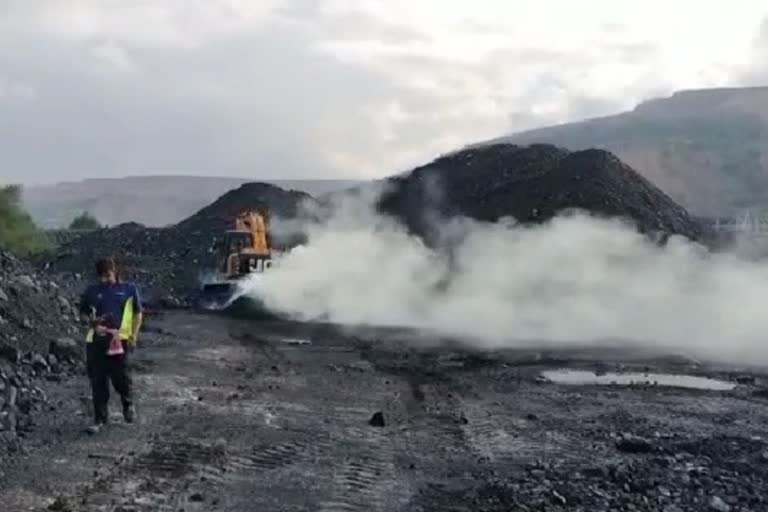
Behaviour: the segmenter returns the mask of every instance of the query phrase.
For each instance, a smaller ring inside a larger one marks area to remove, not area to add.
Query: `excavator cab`
[[[238,280],[254,272],[263,272],[271,266],[272,257],[271,242],[267,218],[263,212],[252,210],[242,212],[235,216],[233,229],[228,230],[224,233],[223,240],[217,245],[218,251],[218,278],[203,285],[202,294],[206,303],[215,305],[228,304],[236,290]]]

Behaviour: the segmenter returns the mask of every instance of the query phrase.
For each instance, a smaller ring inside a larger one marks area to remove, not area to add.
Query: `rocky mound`
[[[287,191],[273,185],[264,183],[247,183],[236,189],[229,191],[214,202],[175,226],[177,232],[186,236],[195,237],[201,234],[213,234],[216,238],[227,229],[231,229],[232,222],[237,213],[245,209],[257,208],[267,210],[272,218],[291,219],[299,215],[302,205],[315,200],[308,194],[294,190]],[[279,231],[275,233],[273,242],[279,245],[291,243],[281,237]]]
[[[147,228],[139,224],[129,223],[88,233],[59,248],[56,254],[39,262],[61,278],[68,274],[71,284],[81,287],[85,284],[79,282],[85,273],[90,279],[95,259],[105,256],[116,256],[126,278],[136,281],[141,287],[146,302],[151,306],[187,306],[190,295],[199,285],[201,277],[215,264],[215,246],[225,230],[230,229],[235,215],[245,208],[263,208],[281,219],[296,216],[303,201],[311,200],[311,196],[302,192],[284,190],[274,185],[263,183],[248,183],[223,195],[213,203],[176,225],[165,228]],[[277,245],[290,242],[275,236]]]
[[[10,349],[47,350],[50,341],[59,337],[69,336],[77,332],[77,309],[72,296],[61,290],[59,285],[42,275],[36,273],[25,263],[8,253],[0,251],[0,346],[6,347],[5,354]]]
[[[510,216],[524,223],[545,222],[563,210],[582,209],[596,215],[624,218],[633,222],[642,233],[679,234],[696,241],[706,238],[705,228],[663,192],[609,152],[601,150],[570,151],[550,145],[533,145],[525,147],[502,143],[463,150],[438,159],[405,175],[389,179],[390,189],[379,200],[379,209],[402,220],[413,232],[422,235],[429,234],[435,215],[446,217],[461,215],[485,221],[493,221]]]
[[[549,145],[517,146],[509,144],[495,144],[464,150],[441,158],[410,173],[386,180],[392,188],[379,199],[378,209],[398,218],[416,234],[428,239],[435,216],[446,217],[460,215],[486,221],[512,216],[522,222],[544,222],[565,209],[583,209],[595,214],[630,219],[642,232],[680,235],[701,241],[706,230],[683,209],[656,187],[610,153],[599,150],[572,152]],[[69,281],[82,287],[77,278],[84,273],[91,275],[94,259],[112,254],[118,258],[127,277],[140,283],[148,304],[162,306],[186,306],[205,275],[215,264],[215,246],[237,212],[247,208],[265,208],[273,217],[292,219],[306,212],[302,205],[317,202],[306,193],[286,190],[266,183],[248,183],[223,195],[213,203],[176,225],[168,228],[149,228],[136,224],[126,224],[89,233],[63,246],[55,257],[44,262],[52,271],[74,277]],[[291,236],[282,237],[279,229],[273,232],[273,242],[281,249],[302,241]]]
[[[76,321],[77,313],[75,301],[50,280],[34,272],[25,264],[6,252],[0,251],[0,461],[7,450],[15,451],[20,448],[19,437],[33,428],[35,414],[45,407],[46,397],[40,386],[43,379],[58,380],[65,374],[73,371],[74,364],[81,359],[82,349],[76,341],[78,329]]]

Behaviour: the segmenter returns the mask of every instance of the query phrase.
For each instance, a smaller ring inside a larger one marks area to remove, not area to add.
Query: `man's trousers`
[[[107,355],[110,340],[110,336],[104,337],[95,335],[93,341],[87,344],[86,352],[87,358],[87,371],[92,390],[95,423],[103,424],[108,422],[108,404],[110,396],[110,382],[120,396],[124,411],[132,405],[132,385],[127,366],[127,347],[124,340],[123,344],[125,352],[119,355]]]

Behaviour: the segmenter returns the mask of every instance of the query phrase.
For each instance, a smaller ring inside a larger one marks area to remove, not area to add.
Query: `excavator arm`
[[[237,216],[235,223],[235,228],[237,231],[250,232],[251,236],[252,244],[248,251],[255,254],[267,256],[271,255],[271,250],[269,236],[268,222],[264,214],[257,211],[246,211]]]

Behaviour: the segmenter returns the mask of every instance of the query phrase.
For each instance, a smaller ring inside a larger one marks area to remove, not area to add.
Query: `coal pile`
[[[229,191],[214,202],[193,215],[177,224],[176,228],[185,233],[218,233],[231,228],[232,219],[242,210],[255,208],[266,209],[272,217],[293,218],[298,215],[300,207],[305,201],[313,201],[313,197],[301,191],[291,190],[287,191],[274,185],[263,183],[247,183],[236,189]]]
[[[663,237],[674,233],[700,242],[706,238],[708,230],[656,187],[609,152],[598,150],[572,152],[549,145],[516,146],[509,144],[497,144],[461,151],[438,159],[407,174],[385,180],[392,187],[379,198],[378,210],[395,217],[428,242],[436,221],[459,215],[485,221],[494,221],[511,216],[524,223],[542,223],[565,210],[580,209],[595,215],[624,218],[634,222],[640,231]],[[286,190],[266,183],[248,183],[223,195],[213,203],[176,225],[165,228],[147,228],[138,224],[125,224],[88,233],[61,247],[57,254],[39,262],[63,281],[82,287],[82,275],[92,275],[94,259],[103,256],[116,256],[126,278],[138,282],[148,305],[162,307],[187,307],[191,304],[200,284],[216,265],[216,245],[225,231],[231,228],[233,217],[244,208],[262,208],[278,219],[293,219],[308,213],[306,205],[321,204],[306,193]],[[303,241],[298,235],[281,236],[280,230],[274,230],[272,243],[279,249],[289,248]]]
[[[226,230],[231,229],[234,216],[243,209],[256,208],[266,209],[272,217],[291,218],[297,215],[304,201],[311,200],[311,196],[299,191],[287,191],[273,185],[262,183],[248,183],[223,195],[213,203],[176,225],[164,228],[147,228],[141,224],[130,223],[95,231],[82,236],[59,248],[55,255],[49,255],[37,262],[62,280],[80,288],[84,286],[83,277],[91,278],[95,260],[100,257],[113,256],[118,260],[124,277],[138,283],[148,305],[160,307],[185,307],[190,305],[190,301],[206,272],[216,265],[216,245]],[[275,245],[289,245],[290,241],[275,238]]]
[[[43,274],[33,272],[32,268],[9,253],[0,251],[0,345],[9,349],[47,350],[50,339],[77,334],[77,322],[78,314],[76,301],[57,284]]]
[[[147,228],[141,224],[127,223],[115,227],[96,230],[80,237],[60,247],[55,254],[44,256],[37,262],[64,287],[73,294],[79,295],[94,277],[95,263],[98,258],[116,256],[124,278],[139,283],[145,300],[156,302],[158,298],[167,294],[172,295],[182,288],[179,265],[186,257],[185,245],[179,246],[171,236],[172,232],[167,228]],[[188,261],[189,266],[195,263]]]
[[[61,290],[59,286],[40,274],[35,274],[30,267],[10,254],[0,251],[0,460],[7,454],[23,449],[21,439],[34,428],[35,415],[47,406],[47,400],[42,388],[43,380],[55,381],[76,370],[81,358],[82,348],[77,342],[77,311],[75,301]]]
[[[595,216],[623,218],[634,223],[638,231],[663,237],[674,234],[700,242],[708,237],[707,229],[658,188],[609,152],[601,150],[570,151],[550,145],[541,144],[524,147],[508,144],[494,144],[460,151],[440,158],[407,174],[386,180],[391,189],[382,195],[378,204],[380,210],[403,221],[413,233],[428,237],[436,220],[458,216],[493,222],[505,217],[512,217],[522,223],[542,223],[567,210],[584,210]]]

